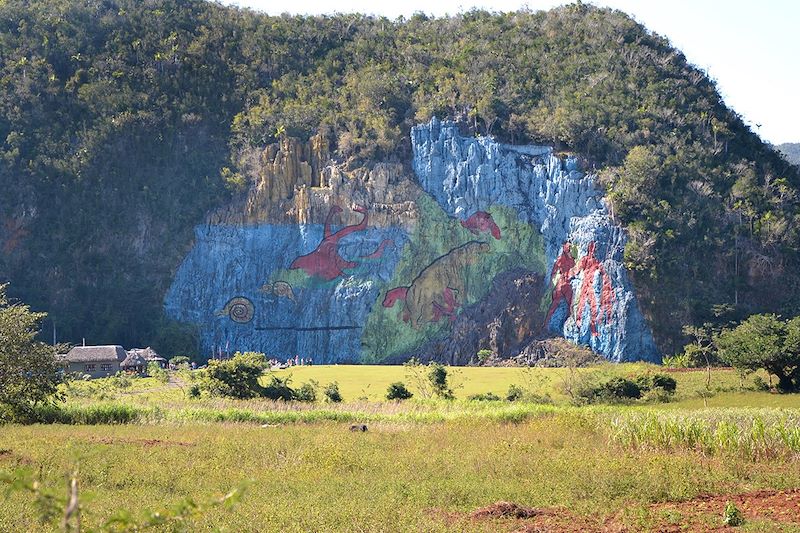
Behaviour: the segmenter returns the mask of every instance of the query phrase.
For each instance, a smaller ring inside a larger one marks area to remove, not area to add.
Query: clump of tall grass
[[[64,406],[56,405],[42,405],[36,408],[32,416],[32,421],[47,424],[89,425],[108,424],[122,424],[141,423],[147,421],[156,421],[164,417],[158,408],[146,408],[117,403],[98,403],[89,405],[69,404]]]
[[[753,459],[766,459],[787,456],[800,459],[800,414],[781,411],[750,410],[710,410],[691,415],[648,412],[631,413],[611,418],[611,441],[622,446],[633,448],[682,449],[693,450],[708,455],[737,455]]]

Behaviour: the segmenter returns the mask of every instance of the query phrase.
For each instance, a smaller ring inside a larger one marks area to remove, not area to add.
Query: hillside
[[[353,15],[326,17],[271,17],[199,1],[110,1],[77,4],[64,0],[38,2],[9,1],[0,5],[0,50],[3,88],[0,103],[0,279],[11,281],[10,293],[51,314],[62,341],[153,345],[166,354],[197,350],[198,331],[169,308],[184,259],[203,243],[202,227],[307,222],[322,226],[328,214],[325,194],[348,194],[347,186],[379,203],[420,206],[411,129],[437,119],[454,121],[463,139],[492,135],[499,145],[548,145],[566,162],[571,156],[584,174],[596,174],[613,207],[609,216],[626,230],[628,240],[621,258],[639,305],[661,353],[680,347],[682,325],[734,319],[756,311],[798,313],[798,170],[760,140],[722,100],[712,82],[668,43],[620,12],[578,4],[549,11],[494,14],[477,11],[449,18],[416,17],[397,21]],[[403,221],[403,210],[387,208],[373,220]],[[360,216],[345,209],[336,227],[359,224]],[[541,267],[534,253],[527,270],[548,277]],[[455,244],[458,229],[436,227]],[[296,196],[304,187],[320,193],[306,200]],[[520,239],[518,244],[534,246],[535,238]],[[338,179],[346,188],[328,193]],[[268,287],[283,306],[277,286]],[[526,313],[518,307],[497,313]],[[517,330],[520,342],[530,331]]]
[[[777,146],[777,150],[784,156],[786,160],[795,165],[800,166],[800,143],[784,143]]]

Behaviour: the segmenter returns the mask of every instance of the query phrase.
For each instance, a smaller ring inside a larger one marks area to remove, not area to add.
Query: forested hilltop
[[[69,0],[11,1],[0,4],[0,281],[11,281],[10,293],[51,314],[62,341],[153,345],[167,354],[193,350],[192,332],[163,318],[163,297],[177,266],[193,242],[192,230],[211,211],[245,193],[251,180],[246,168],[252,152],[289,135],[305,140],[317,133],[329,143],[333,156],[344,168],[371,167],[380,161],[410,164],[410,127],[434,116],[458,121],[466,134],[491,135],[507,143],[543,143],[580,156],[587,170],[597,170],[613,204],[614,215],[629,231],[625,258],[645,314],[666,354],[680,347],[682,325],[727,321],[763,310],[795,315],[800,301],[798,171],[755,135],[722,100],[712,81],[663,38],[653,34],[621,12],[578,4],[543,12],[491,13],[475,11],[448,18],[415,17],[397,20],[351,15],[324,17],[272,17],[201,1],[107,0],[76,3]]]

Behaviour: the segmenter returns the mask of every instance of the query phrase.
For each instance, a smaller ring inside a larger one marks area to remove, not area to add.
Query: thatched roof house
[[[121,370],[121,363],[127,358],[127,354],[121,346],[117,345],[109,345],[105,346],[80,346],[72,348],[63,358],[65,362],[67,372],[82,374],[87,374],[94,378],[99,377],[105,377],[115,374]]]
[[[142,355],[135,353],[129,351],[127,356],[120,366],[123,371],[130,371],[139,373],[143,373],[146,371],[148,363]]]
[[[150,347],[145,348],[134,348],[127,351],[129,356],[134,354],[142,357],[146,362],[145,367],[150,363],[154,363],[158,364],[160,368],[166,368],[167,364],[167,360],[159,355],[157,352]]]

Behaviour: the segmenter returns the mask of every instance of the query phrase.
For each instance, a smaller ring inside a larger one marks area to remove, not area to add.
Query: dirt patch
[[[577,515],[565,508],[529,508],[510,502],[498,502],[469,513],[435,512],[439,518],[450,524],[460,523],[465,520],[497,522],[495,529],[501,531],[535,533],[544,532],[553,533],[582,532],[591,533],[649,531],[664,533],[720,531],[732,533],[740,529],[722,525],[722,515],[728,501],[733,502],[742,513],[746,521],[768,520],[781,525],[800,526],[800,489],[783,490],[763,490],[734,495],[702,495],[687,501],[651,504],[645,523],[630,524],[622,518],[622,511],[614,516],[603,518]]]
[[[736,529],[722,526],[722,514],[727,502],[733,502],[747,520],[769,520],[786,525],[800,525],[800,489],[782,491],[764,490],[735,495],[703,495],[688,501],[657,504],[651,507],[653,514],[672,518],[661,518],[658,527],[659,531],[669,532],[688,531],[693,532],[708,531],[710,526],[713,531],[734,531]]]
[[[536,509],[525,507],[512,502],[497,502],[485,507],[480,508],[470,513],[470,518],[476,519],[493,518],[506,518],[523,519],[532,518],[540,513]]]
[[[0,449],[0,457],[9,456],[13,455],[12,454],[12,450],[8,449]]]
[[[194,443],[175,441],[168,441],[156,439],[126,439],[106,437],[100,437],[102,438],[90,439],[91,442],[109,445],[138,445],[146,447],[163,447],[174,446],[187,447],[194,446]]]

